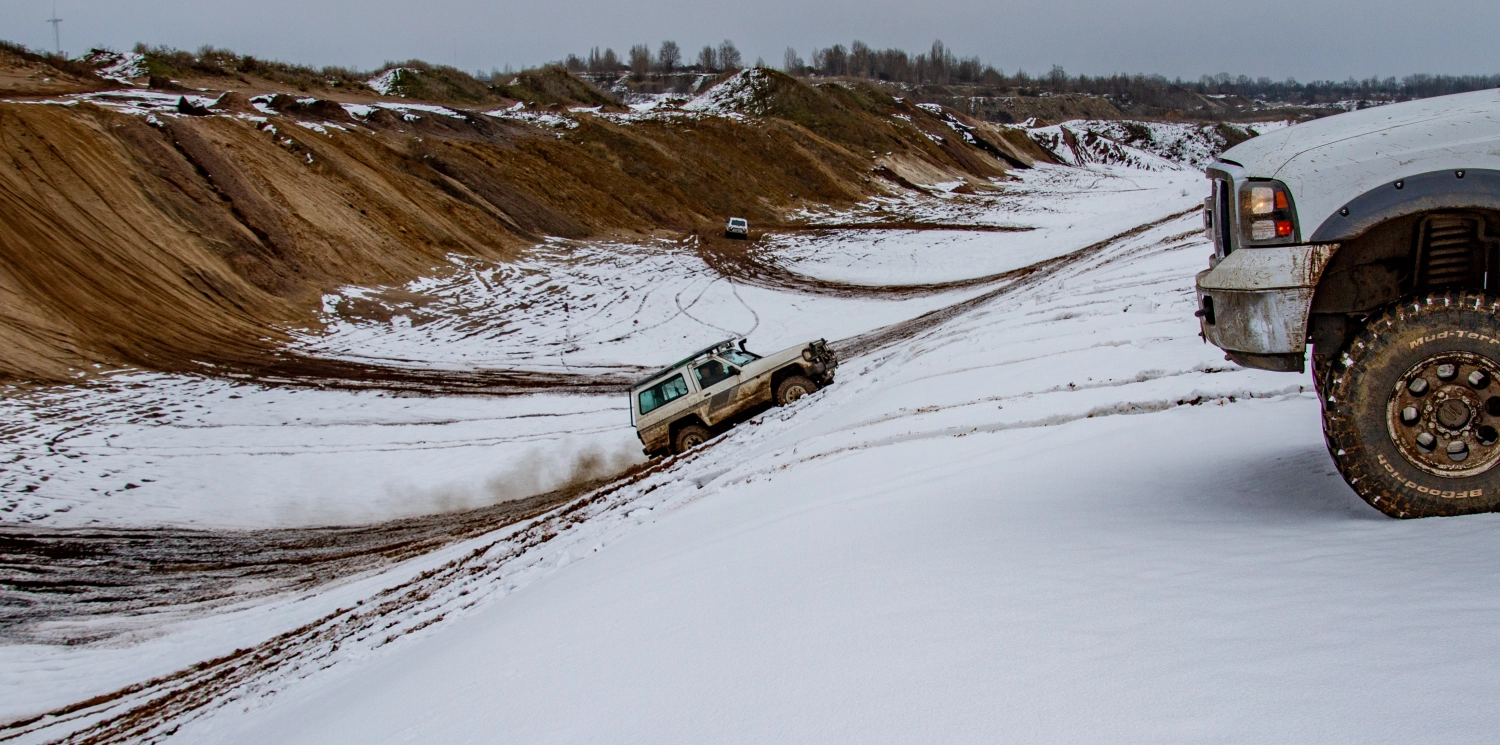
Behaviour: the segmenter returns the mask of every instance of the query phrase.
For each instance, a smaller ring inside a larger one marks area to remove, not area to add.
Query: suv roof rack
[[[632,385],[633,389],[641,386],[690,363],[697,359],[724,348],[731,347],[734,342],[744,337],[731,337],[704,348],[669,366],[660,369],[638,380]]]

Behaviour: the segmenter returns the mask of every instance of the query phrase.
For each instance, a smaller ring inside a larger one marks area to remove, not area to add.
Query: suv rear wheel
[[[683,453],[704,443],[710,438],[711,434],[709,430],[700,424],[688,424],[679,429],[673,439],[673,452],[677,454]]]
[[[1341,473],[1362,498],[1391,517],[1417,517],[1488,512],[1500,509],[1500,384],[1500,299],[1474,293],[1453,293],[1406,300],[1372,319],[1334,361],[1324,387],[1324,426],[1327,444]]]

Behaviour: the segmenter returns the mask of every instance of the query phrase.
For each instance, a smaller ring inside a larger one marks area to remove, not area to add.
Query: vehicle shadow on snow
[[[1258,519],[1277,518],[1300,521],[1315,519],[1339,521],[1356,520],[1385,522],[1390,519],[1364,502],[1341,478],[1325,448],[1316,446],[1289,446],[1281,450],[1236,456],[1230,450],[1210,462],[1188,466],[1179,474],[1185,493],[1197,495],[1192,501],[1222,516],[1243,515]]]

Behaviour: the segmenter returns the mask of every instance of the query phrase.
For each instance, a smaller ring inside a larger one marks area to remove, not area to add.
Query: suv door
[[[724,361],[716,358],[712,358],[695,366],[693,376],[698,385],[701,400],[700,415],[708,425],[715,425],[735,412],[735,394],[741,382],[740,370]]]

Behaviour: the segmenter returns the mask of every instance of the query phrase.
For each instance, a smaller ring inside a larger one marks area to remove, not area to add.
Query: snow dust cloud
[[[644,463],[646,459],[638,444],[632,441],[623,441],[608,447],[596,441],[580,445],[564,442],[558,446],[536,448],[527,456],[520,459],[520,464],[489,480],[485,485],[482,495],[488,504],[525,498],[552,491],[564,489],[615,476],[634,466]]]

